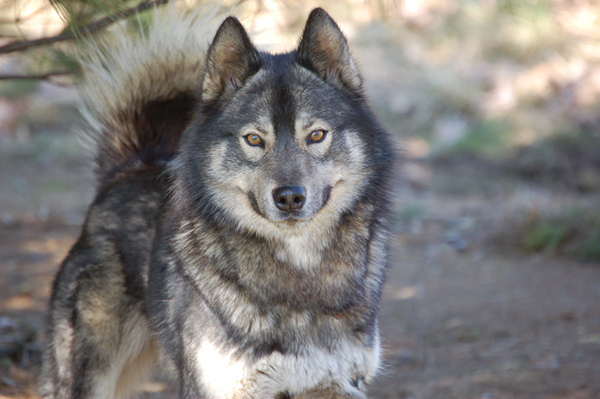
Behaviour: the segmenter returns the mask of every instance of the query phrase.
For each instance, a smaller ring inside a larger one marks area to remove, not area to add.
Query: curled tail
[[[132,34],[125,25],[119,26],[100,41],[90,44],[82,57],[84,80],[81,93],[86,105],[83,113],[89,127],[85,135],[92,140],[96,153],[96,175],[101,184],[120,171],[144,164],[155,164],[168,160],[174,155],[182,133],[191,120],[197,102],[196,96],[209,42],[217,27],[217,10],[199,9],[185,13],[178,11],[173,2],[163,8],[154,10],[151,26],[146,33]]]

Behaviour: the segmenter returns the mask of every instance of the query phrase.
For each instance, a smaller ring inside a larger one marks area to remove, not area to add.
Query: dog
[[[380,363],[378,314],[387,264],[387,241],[394,155],[390,138],[371,111],[363,94],[362,79],[342,31],[321,7],[311,11],[296,51],[274,55],[257,50],[239,20],[230,16],[221,23],[209,47],[203,44],[211,35],[214,14],[183,13],[171,7],[156,12],[150,32],[136,37],[122,29],[110,40],[96,44],[84,60],[85,82],[82,90],[91,139],[95,142],[97,189],[79,238],[62,264],[53,284],[40,392],[45,399],[128,398],[153,369],[170,364],[175,367],[180,399],[365,398],[366,385],[374,379]]]

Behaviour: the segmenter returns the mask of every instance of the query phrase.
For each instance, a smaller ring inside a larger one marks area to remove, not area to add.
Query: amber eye
[[[263,140],[258,135],[254,134],[249,134],[243,137],[245,138],[245,139],[248,144],[252,146],[263,146]]]
[[[309,144],[312,143],[317,143],[322,141],[325,137],[327,132],[323,130],[314,130],[309,136]]]

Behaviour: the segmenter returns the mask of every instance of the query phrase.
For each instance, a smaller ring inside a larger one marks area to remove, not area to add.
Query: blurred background
[[[600,2],[593,0],[349,0],[327,1],[240,0],[226,3],[250,30],[261,48],[274,51],[293,50],[311,8],[322,5],[342,27],[363,73],[366,92],[373,108],[402,150],[389,277],[381,319],[385,365],[378,380],[370,388],[371,398],[472,398],[583,399],[600,398]],[[164,4],[165,0],[126,1],[104,0],[4,0],[0,5],[0,398],[36,398],[34,383],[39,370],[44,314],[54,273],[75,239],[95,190],[89,155],[77,133],[83,128],[78,108],[77,85],[80,79],[75,47],[89,35],[100,35],[118,20],[142,31],[152,15],[144,12],[137,22],[128,18],[138,11]],[[144,386],[143,398],[173,398],[173,389],[163,377]]]

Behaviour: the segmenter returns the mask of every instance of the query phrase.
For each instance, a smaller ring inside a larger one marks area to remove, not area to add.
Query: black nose
[[[304,188],[300,186],[284,186],[278,188],[273,191],[273,198],[276,205],[279,209],[284,211],[291,212],[297,211],[301,209],[305,202],[306,197]]]

